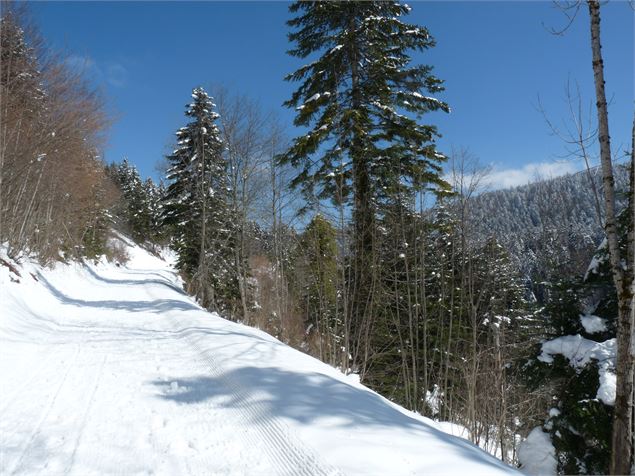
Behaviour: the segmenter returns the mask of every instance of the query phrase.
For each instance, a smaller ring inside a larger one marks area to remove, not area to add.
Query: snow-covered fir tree
[[[215,309],[230,309],[238,291],[233,249],[235,238],[234,222],[228,200],[227,172],[222,143],[216,121],[218,117],[212,99],[203,88],[197,87],[192,92],[192,101],[187,107],[185,114],[191,121],[177,131],[177,147],[167,158],[170,165],[167,175],[168,184],[163,203],[163,222],[171,231],[173,246],[178,254],[178,267],[188,278],[190,290],[196,295],[204,306]]]
[[[370,272],[375,251],[376,211],[377,202],[398,183],[444,187],[439,166],[445,157],[437,152],[434,142],[437,132],[435,126],[420,124],[420,116],[428,111],[448,110],[447,104],[429,95],[442,91],[441,83],[427,65],[411,66],[410,52],[426,50],[435,44],[426,28],[406,23],[401,18],[411,10],[408,6],[394,1],[370,1],[366,2],[295,2],[289,9],[298,16],[287,22],[293,30],[288,36],[295,45],[290,54],[299,58],[316,57],[285,79],[301,83],[286,105],[297,110],[295,124],[309,129],[305,134],[296,138],[281,161],[299,167],[300,171],[292,184],[301,188],[309,198],[327,199],[352,207],[352,259],[350,308],[350,352],[354,366],[361,371],[366,364],[360,335],[373,319],[373,298],[370,294],[376,274]]]
[[[125,157],[121,164],[116,164],[110,172],[113,179],[121,192],[122,200],[118,212],[118,217],[125,222],[125,227],[134,239],[143,241],[147,236],[148,231],[147,220],[148,222],[147,204],[141,179],[136,167],[132,166]]]
[[[598,249],[584,277],[575,278],[565,277],[560,281],[549,284],[549,298],[543,312],[548,328],[547,337],[537,350],[537,355],[526,363],[525,370],[530,385],[541,386],[550,390],[552,397],[552,404],[545,417],[544,423],[534,431],[534,436],[542,430],[541,440],[547,441],[552,446],[555,457],[553,465],[559,474],[604,474],[608,473],[611,444],[611,424],[615,399],[615,370],[617,298],[610,270],[606,241]],[[537,451],[533,447],[537,438],[529,438],[524,445],[528,454]],[[532,462],[520,460],[526,465]]]
[[[163,192],[162,185],[157,186],[151,178],[142,180],[136,167],[125,158],[122,162],[107,167],[107,172],[121,193],[121,198],[114,211],[120,225],[136,241],[140,243],[161,241],[162,235],[160,215],[161,211],[161,203]]]
[[[146,208],[148,212],[149,223],[148,223],[152,239],[156,242],[162,242],[165,237],[162,221],[162,201],[165,194],[165,189],[162,179],[157,185],[151,178],[147,178],[143,185],[144,192],[146,200]]]

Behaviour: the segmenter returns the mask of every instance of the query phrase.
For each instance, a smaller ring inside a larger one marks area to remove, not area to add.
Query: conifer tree
[[[121,191],[122,201],[118,215],[124,222],[127,230],[135,240],[142,241],[146,238],[148,234],[146,202],[140,177],[137,170],[125,157],[122,162],[114,166],[110,173],[115,183]]]
[[[546,416],[542,429],[548,433],[555,450],[558,474],[606,474],[609,470],[611,447],[611,422],[614,414],[615,396],[615,360],[618,302],[612,278],[607,246],[605,240],[597,251],[584,277],[568,278],[549,285],[549,298],[543,313],[543,318],[548,324],[548,339],[537,349],[536,358],[528,361],[525,370],[529,384],[546,388],[551,391],[553,406]],[[622,213],[621,220],[625,219],[627,213]]]
[[[402,182],[411,184],[444,186],[438,165],[444,158],[435,148],[436,127],[419,123],[420,116],[429,111],[449,109],[446,104],[427,94],[442,91],[441,81],[433,76],[431,66],[410,66],[410,52],[428,49],[435,43],[425,28],[405,23],[400,18],[409,12],[409,7],[394,1],[370,1],[366,2],[295,2],[289,10],[298,15],[287,23],[294,29],[288,36],[295,45],[289,54],[302,58],[320,55],[285,79],[302,83],[285,105],[296,108],[295,124],[309,128],[306,134],[295,139],[281,161],[299,167],[301,171],[291,184],[301,187],[308,196],[342,202],[351,207],[353,224],[350,322],[352,339],[350,352],[357,366],[365,366],[360,334],[367,334],[372,324],[373,280],[376,273],[372,273],[376,219],[376,205],[387,185]]]
[[[306,325],[316,329],[318,335],[319,355],[321,360],[337,365],[341,362],[342,323],[337,311],[338,275],[336,229],[326,218],[318,214],[310,221],[300,239],[300,255],[295,264],[296,273],[302,272],[304,278],[300,295],[307,319]]]
[[[155,242],[162,243],[164,239],[164,232],[161,218],[162,210],[162,200],[165,193],[164,183],[161,180],[157,186],[151,178],[148,178],[143,184],[146,206],[149,222],[149,229],[150,235]]]
[[[216,121],[219,116],[213,111],[214,105],[211,97],[201,88],[195,88],[192,93],[193,100],[187,107],[185,115],[192,120],[177,132],[178,146],[167,158],[170,164],[167,176],[169,184],[164,198],[163,211],[164,224],[169,227],[174,238],[173,245],[178,254],[178,266],[189,279],[190,290],[195,293],[203,305],[215,309],[228,309],[237,294],[237,278],[234,273],[232,248],[234,239],[233,221],[228,203],[227,170],[222,153],[222,144]]]
[[[161,234],[160,211],[163,191],[149,178],[144,182],[135,166],[130,164],[126,158],[121,163],[111,165],[106,168],[109,175],[121,192],[121,199],[116,211],[116,215],[122,222],[125,229],[135,241],[142,243],[148,241],[155,242],[160,241]]]

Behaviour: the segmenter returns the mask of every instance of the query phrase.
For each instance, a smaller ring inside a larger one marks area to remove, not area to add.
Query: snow
[[[320,93],[316,93],[307,99],[305,103],[296,107],[296,110],[302,110],[307,107],[308,104],[314,101],[316,101],[322,97],[323,97],[327,98],[331,96],[331,93],[327,91],[327,92]]]
[[[559,354],[564,356],[573,368],[580,369],[589,364],[592,359],[597,361],[599,373],[600,384],[596,397],[607,405],[614,405],[616,388],[615,364],[616,354],[616,339],[612,338],[603,342],[598,342],[583,338],[580,334],[559,337],[542,343],[542,351],[538,358],[541,362],[549,363],[553,362],[553,356]]]
[[[521,464],[521,471],[529,475],[536,476],[556,475],[557,471],[557,462],[555,456],[555,449],[548,434],[542,431],[541,427],[536,427],[531,431],[526,439],[520,445],[518,451],[518,457]]]
[[[426,395],[425,400],[433,416],[435,416],[439,414],[442,398],[442,393],[439,387],[435,384],[432,391],[428,390],[426,391]],[[455,434],[454,432],[448,432],[451,434]]]
[[[266,333],[225,320],[202,309],[183,292],[181,280],[170,264],[175,256],[165,251],[157,257],[121,236],[117,237],[131,260],[122,266],[100,260],[98,264],[58,264],[49,270],[26,260],[18,266],[19,276],[0,264],[0,434],[0,460],[5,474],[190,474],[342,475],[347,474],[515,474],[513,470],[467,441],[444,433],[443,426],[395,405],[339,371],[285,345]],[[12,262],[0,251],[3,260]]]
[[[598,274],[600,266],[605,262],[607,257],[606,254],[600,254],[596,252],[592,259],[590,264],[585,273],[584,280],[587,280],[591,274]],[[605,250],[608,246],[608,242],[605,237],[598,248],[598,252],[601,250]]]
[[[606,320],[600,317],[593,315],[580,315],[580,321],[586,332],[590,334],[603,332],[607,331]]]
[[[444,422],[438,421],[440,422],[436,422],[436,425],[445,432],[451,435],[462,438],[467,440],[470,433],[468,429],[462,425],[451,422],[443,421]]]
[[[604,371],[603,372],[601,368],[599,376],[600,385],[598,389],[596,397],[603,402],[608,405],[612,406],[615,404],[616,394],[616,374],[612,372],[608,371]]]

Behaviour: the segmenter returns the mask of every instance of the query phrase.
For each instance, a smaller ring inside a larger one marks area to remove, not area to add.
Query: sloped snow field
[[[205,474],[257,475],[402,475],[422,474],[491,475],[516,472],[465,440],[445,434],[432,421],[406,411],[326,365],[283,344],[263,332],[230,322],[203,310],[182,291],[179,279],[169,264],[138,247],[129,244],[130,261],[124,266],[61,264],[50,270],[25,262],[18,267],[19,276],[0,264],[0,474],[25,474],[126,474],[196,475]]]

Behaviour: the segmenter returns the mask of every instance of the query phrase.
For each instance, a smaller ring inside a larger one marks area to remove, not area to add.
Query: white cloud
[[[536,162],[528,163],[517,168],[502,168],[500,164],[492,164],[487,167],[481,168],[479,173],[475,175],[467,173],[462,177],[463,189],[470,189],[474,186],[474,193],[480,193],[488,191],[511,188],[542,180],[546,180],[560,176],[581,171],[580,163],[572,161],[552,161],[548,162]],[[449,183],[458,188],[461,181],[460,175],[454,176],[450,173],[446,173],[443,178]]]
[[[500,169],[500,166],[494,166],[491,173],[486,177],[485,181],[490,189],[494,190],[499,189],[510,188],[541,180],[548,179],[576,172],[579,170],[579,165],[572,161],[559,161],[557,162],[538,162],[526,164],[519,168]]]

